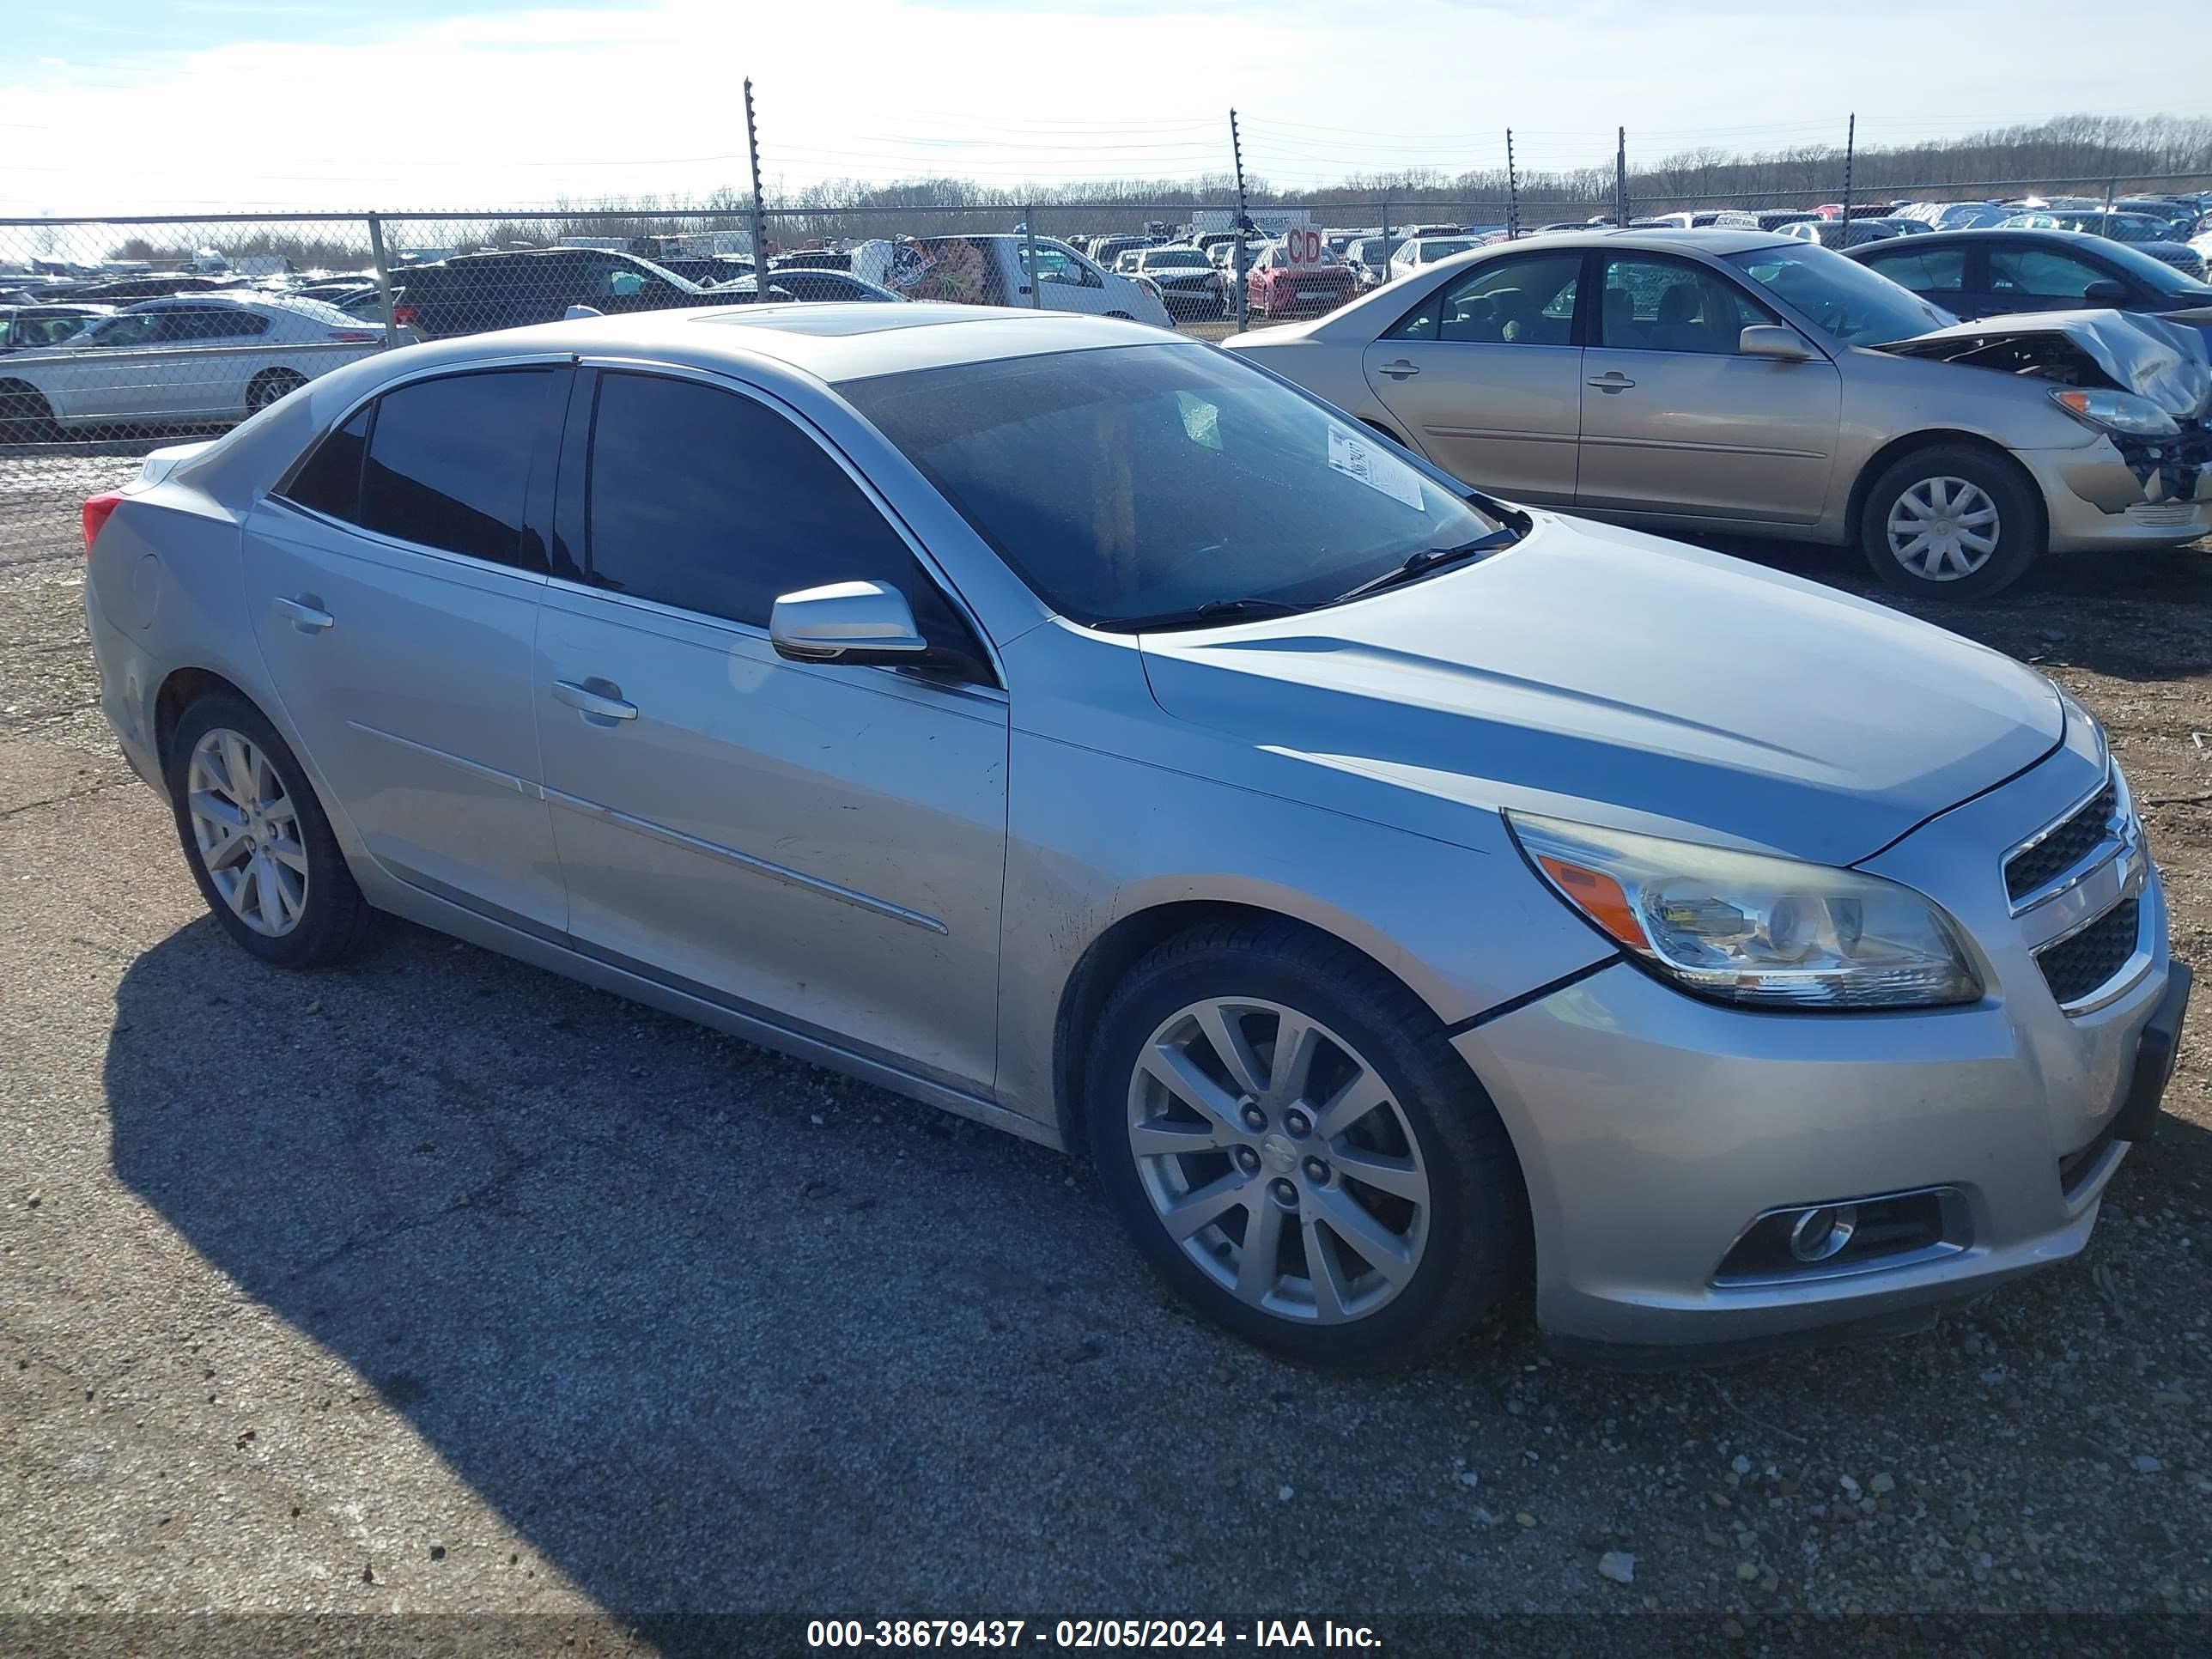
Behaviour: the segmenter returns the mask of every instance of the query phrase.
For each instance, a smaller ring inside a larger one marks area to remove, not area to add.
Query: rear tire
[[[1938,443],[1914,450],[1887,467],[1866,495],[1858,526],[1862,549],[1878,577],[1894,591],[1925,599],[1969,603],[1990,598],[2021,580],[2044,550],[2047,537],[2041,500],[2033,486],[2010,461],[1972,445]]]
[[[298,969],[334,963],[359,951],[371,935],[375,914],[359,890],[312,786],[290,749],[258,709],[234,692],[216,690],[194,700],[180,716],[164,758],[165,778],[187,865],[216,921],[242,950],[271,965]]]
[[[256,414],[307,383],[305,377],[290,369],[275,368],[259,373],[250,381],[246,394],[246,408],[249,415]]]
[[[1415,1365],[1455,1342],[1524,1282],[1529,1254],[1526,1193],[1505,1127],[1431,1012],[1402,985],[1351,948],[1286,921],[1243,920],[1197,927],[1144,957],[1112,994],[1095,1030],[1082,1098],[1089,1144],[1105,1194],[1142,1255],[1196,1310],[1238,1335],[1307,1364],[1352,1372]],[[1264,1259],[1246,1247],[1264,1239]]]
[[[45,397],[34,388],[19,380],[0,380],[0,442],[19,443],[47,441],[58,435],[51,407]]]

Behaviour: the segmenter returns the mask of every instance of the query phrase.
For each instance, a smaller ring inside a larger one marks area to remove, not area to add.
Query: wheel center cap
[[[1268,1167],[1279,1174],[1287,1174],[1297,1163],[1297,1155],[1295,1148],[1286,1137],[1279,1133],[1270,1133],[1261,1141],[1260,1150]]]

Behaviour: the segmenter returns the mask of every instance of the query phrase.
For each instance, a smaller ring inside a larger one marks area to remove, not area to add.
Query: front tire
[[[1350,1372],[1418,1364],[1461,1337],[1523,1280],[1528,1256],[1526,1197],[1503,1121],[1449,1046],[1435,1018],[1404,987],[1350,948],[1286,921],[1243,921],[1194,929],[1143,957],[1109,999],[1092,1043],[1083,1102],[1091,1149],[1108,1200],[1149,1262],[1196,1310],[1237,1335],[1308,1364]]]
[[[1862,549],[1877,575],[1893,590],[1926,599],[1968,603],[1993,597],[2021,579],[2042,553],[2045,538],[2042,505],[2033,487],[2010,462],[1976,447],[1960,444],[1936,444],[1913,451],[1893,464],[1877,478],[1865,498],[1859,529]]]
[[[302,969],[336,962],[360,949],[370,932],[374,915],[359,890],[311,785],[289,748],[258,709],[234,693],[212,691],[187,707],[170,739],[164,772],[181,843],[190,871],[219,925],[244,951],[272,965]]]

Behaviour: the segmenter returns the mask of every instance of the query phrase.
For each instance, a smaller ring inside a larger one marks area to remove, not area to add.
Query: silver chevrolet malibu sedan
[[[172,804],[185,857],[219,925],[259,963],[302,969],[343,956],[386,911],[1087,1158],[1141,1252],[1200,1311],[1245,1337],[1318,1364],[1379,1368],[1425,1358],[1526,1290],[1557,1345],[1620,1363],[1708,1358],[1807,1336],[1889,1333],[2083,1245],[2113,1170],[2155,1122],[2190,978],[2169,957],[2160,882],[2098,723],[2036,672],[1893,611],[1686,546],[1481,496],[1249,362],[1133,325],[1051,314],[920,305],[762,307],[581,320],[397,350],[324,376],[212,444],[155,454],[131,488],[87,502],[88,614],[108,714],[135,769]]]

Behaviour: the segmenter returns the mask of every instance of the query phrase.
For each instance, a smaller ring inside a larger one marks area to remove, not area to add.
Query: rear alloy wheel
[[[258,413],[307,383],[306,378],[292,370],[280,368],[265,371],[253,378],[247,389],[246,405],[249,414]]]
[[[278,966],[305,967],[339,959],[358,948],[372,927],[374,914],[358,889],[318,799],[295,757],[258,709],[233,692],[204,695],[187,708],[171,738],[165,770],[180,839],[192,875],[216,919],[234,942],[259,959]]]
[[[1457,1339],[1523,1280],[1528,1218],[1518,1167],[1502,1122],[1425,1006],[1365,957],[1291,923],[1256,919],[1204,927],[1160,946],[1139,963],[1112,996],[1096,1030],[1085,1083],[1085,1128],[1103,1188],[1135,1243],[1165,1279],[1200,1311],[1234,1333],[1306,1362],[1345,1370],[1380,1370],[1417,1363]]]
[[[1863,550],[1879,576],[1897,591],[1940,599],[1970,600],[1989,598],[2018,580],[2041,551],[2042,520],[2031,489],[2009,465],[1968,447],[1936,446],[1909,454],[1887,470],[1867,495],[1860,531]]]

